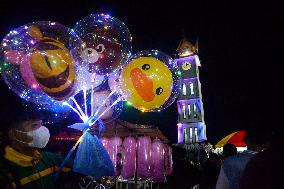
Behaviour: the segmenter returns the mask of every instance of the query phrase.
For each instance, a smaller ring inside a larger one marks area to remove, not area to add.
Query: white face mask
[[[49,129],[44,126],[42,126],[38,128],[38,129],[26,132],[18,130],[15,130],[22,133],[26,133],[29,136],[33,138],[33,141],[28,143],[17,139],[16,140],[22,143],[26,143],[28,146],[38,148],[44,148],[47,144],[49,140],[50,136]]]

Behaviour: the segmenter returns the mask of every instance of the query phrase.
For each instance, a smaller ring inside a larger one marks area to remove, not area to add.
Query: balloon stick
[[[77,113],[78,116],[83,120],[85,120],[83,116],[72,106],[68,103],[66,102],[64,102],[63,105],[65,105],[69,107],[76,113]]]
[[[106,108],[96,119],[97,120],[95,120],[89,124],[89,126],[93,126],[96,122],[97,121],[108,111],[115,105],[123,99],[120,97],[118,97],[116,101],[114,101],[112,105]]]
[[[95,77],[95,72],[92,76],[91,87],[91,116],[95,115],[94,114],[94,91]]]
[[[78,110],[83,117],[87,117],[86,116],[79,105],[74,97],[71,97],[72,100],[75,104]]]
[[[86,104],[87,99],[86,101],[87,96],[86,98],[87,94],[86,93],[86,89],[84,86],[83,90],[84,98],[84,106],[85,110],[85,114],[88,118],[87,106],[87,102]]]

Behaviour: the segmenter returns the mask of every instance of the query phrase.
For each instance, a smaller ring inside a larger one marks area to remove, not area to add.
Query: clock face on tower
[[[189,62],[186,62],[182,63],[182,69],[185,70],[189,70],[191,67],[191,63]]]

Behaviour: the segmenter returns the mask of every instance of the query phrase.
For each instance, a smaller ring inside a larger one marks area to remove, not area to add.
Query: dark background
[[[202,65],[200,75],[205,113],[205,120],[207,127],[207,134],[209,141],[214,143],[233,131],[246,128],[248,121],[261,119],[266,121],[269,125],[259,120],[257,127],[261,128],[266,127],[273,129],[282,127],[272,122],[281,116],[277,106],[280,102],[280,75],[282,71],[280,67],[282,61],[283,47],[283,34],[280,29],[284,22],[280,7],[271,1],[263,3],[259,2],[223,1],[147,1],[143,0],[137,1],[103,1],[89,0],[67,1],[54,0],[22,1],[0,0],[0,38],[2,39],[10,30],[30,22],[46,20],[58,22],[72,28],[77,21],[92,13],[108,13],[124,22],[133,36],[133,53],[148,49],[155,49],[165,52],[174,58],[176,49],[182,37],[182,30],[186,34],[187,38],[193,42],[199,39],[199,54]],[[131,122],[157,125],[174,144],[177,140],[177,133],[176,129],[177,119],[176,101],[172,106],[160,112],[152,113],[141,113],[130,107],[125,108],[120,117]],[[0,103],[0,111],[12,111],[21,107],[21,101],[1,80],[0,85],[1,98]],[[65,120],[61,127],[68,125]]]

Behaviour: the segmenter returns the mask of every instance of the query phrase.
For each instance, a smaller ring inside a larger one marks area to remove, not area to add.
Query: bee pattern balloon
[[[65,112],[70,110],[69,106],[64,106],[62,102],[69,99],[66,99],[73,94],[73,85],[76,81],[75,68],[75,64],[79,62],[79,55],[82,51],[82,40],[69,28],[56,22],[46,21],[40,21],[26,24],[11,31],[5,36],[0,45],[0,73],[5,82],[13,92],[26,101],[34,103],[41,108],[50,110],[54,112]]]
[[[28,30],[29,35],[33,37],[37,41],[32,49],[30,56],[30,64],[36,79],[40,85],[43,90],[50,96],[57,100],[63,100],[72,95],[74,89],[74,85],[76,78],[74,67],[74,61],[69,51],[62,42],[57,39],[49,37],[44,37],[44,34],[41,32],[39,27],[35,25],[31,25]]]

